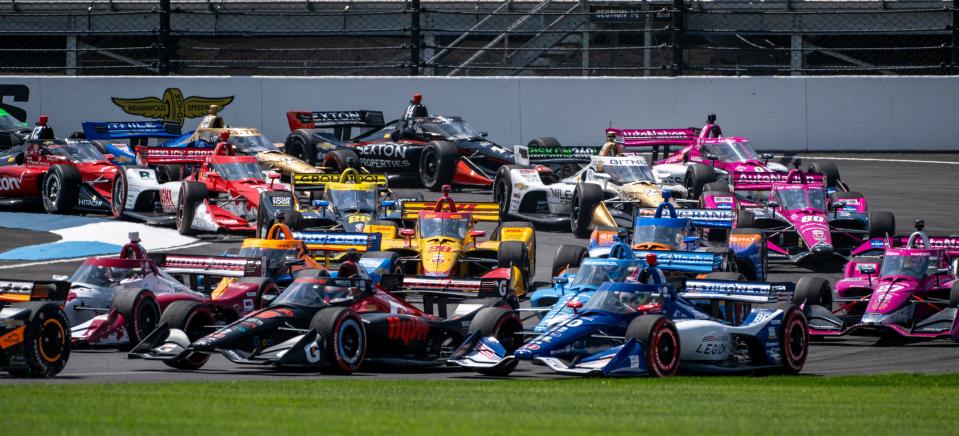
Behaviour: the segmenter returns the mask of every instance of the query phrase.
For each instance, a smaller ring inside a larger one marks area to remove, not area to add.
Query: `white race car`
[[[568,177],[560,178],[547,166],[506,165],[500,168],[494,180],[494,200],[500,204],[501,213],[541,224],[560,225],[570,223],[574,235],[585,238],[594,226],[618,226],[618,221],[624,222],[623,226],[629,226],[632,220],[634,207],[656,207],[664,201],[662,191],[671,191],[673,198],[685,198],[686,191],[681,183],[669,184],[658,178],[644,159],[636,155],[614,157],[602,156],[591,156],[588,164]]]

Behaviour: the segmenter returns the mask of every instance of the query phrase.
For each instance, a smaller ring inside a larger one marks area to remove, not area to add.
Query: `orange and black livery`
[[[67,363],[70,353],[70,330],[68,321],[62,307],[68,296],[70,283],[59,281],[17,281],[0,279],[0,371],[5,371],[15,377],[52,377],[61,371]]]

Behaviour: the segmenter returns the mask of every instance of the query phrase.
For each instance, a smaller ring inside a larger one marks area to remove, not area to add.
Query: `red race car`
[[[255,156],[238,156],[233,146],[221,136],[222,142],[212,149],[137,147],[138,160],[150,163],[199,163],[198,169],[182,181],[172,181],[160,185],[160,205],[162,214],[175,215],[177,229],[181,234],[190,235],[200,231],[216,232],[221,231],[253,232],[260,226],[266,226],[270,221],[263,217],[272,217],[277,210],[292,210],[292,195],[284,185],[275,181],[280,177],[280,173],[270,173],[268,177],[264,176]]]

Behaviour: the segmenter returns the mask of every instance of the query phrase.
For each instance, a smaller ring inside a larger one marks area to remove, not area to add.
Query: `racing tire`
[[[705,278],[708,280],[721,280],[743,282],[747,281],[747,277],[742,273],[738,272],[724,271],[722,272],[714,272],[706,274]]]
[[[692,164],[687,167],[686,173],[684,174],[683,183],[687,190],[687,198],[695,200],[701,197],[705,185],[717,181],[717,175],[713,167],[702,164]]]
[[[303,220],[303,216],[301,212],[295,210],[284,212],[284,220],[287,226],[293,231],[302,231],[304,227],[302,222]]]
[[[192,235],[196,233],[192,225],[198,205],[209,196],[206,185],[200,182],[186,181],[182,183],[179,195],[176,219],[176,223],[177,231],[182,235]]]
[[[163,312],[160,318],[160,323],[166,323],[169,328],[182,330],[192,343],[205,336],[210,330],[208,326],[215,325],[215,320],[212,311],[208,305],[195,301],[181,300],[170,303]],[[206,364],[210,357],[210,353],[198,352],[193,352],[181,358],[168,360],[162,360],[164,364],[176,369],[187,370],[197,370]]]
[[[403,273],[402,265],[400,263],[400,256],[398,253],[389,251],[369,251],[371,252],[366,252],[361,255],[361,259],[390,259],[385,270],[380,269],[374,273],[378,274],[398,274],[402,275]]]
[[[888,235],[893,237],[896,233],[895,217],[892,212],[881,211],[877,212],[868,212],[869,225],[868,230],[869,238],[882,238]]]
[[[43,178],[42,193],[43,204],[46,211],[53,214],[67,214],[73,211],[77,204],[79,197],[80,185],[82,181],[81,176],[76,167],[68,165],[53,165],[48,170],[45,177]]]
[[[309,134],[300,131],[296,131],[291,134],[285,147],[290,155],[303,161],[315,167],[318,159],[315,142]]]
[[[825,278],[805,276],[799,279],[796,284],[792,300],[792,304],[797,305],[816,305],[824,307],[831,310],[832,306],[832,291],[830,283]]]
[[[756,220],[755,215],[752,211],[746,210],[741,210],[737,212],[736,223],[736,229],[743,228],[756,228]]]
[[[510,171],[514,169],[526,167],[519,165],[503,165],[498,169],[494,178],[493,191],[493,200],[499,204],[499,209],[501,216],[507,216],[509,213],[509,209],[512,196],[512,181],[510,177]]]
[[[157,180],[160,184],[172,181],[180,181],[186,178],[188,172],[185,165],[177,164],[162,164],[156,166]]]
[[[112,216],[116,219],[122,219],[126,204],[128,192],[128,182],[126,172],[124,167],[120,166],[117,171],[111,191],[111,199],[110,203]]]
[[[714,182],[706,183],[703,187],[703,192],[709,192],[730,193],[731,191],[728,182],[716,181],[718,182]]]
[[[360,161],[358,154],[354,150],[346,149],[335,149],[325,154],[323,161],[323,166],[331,169],[338,173],[340,173],[350,167],[357,169]]]
[[[959,308],[959,281],[953,283],[950,290],[949,299],[949,303],[948,308]]]
[[[552,137],[538,137],[529,141],[527,145],[528,147],[533,146],[540,147],[561,148],[562,146],[560,142],[556,139]]]
[[[808,167],[809,172],[816,173],[822,173],[825,177],[827,188],[835,188],[841,181],[839,170],[837,166],[834,162],[826,161],[821,162],[814,162]]]
[[[780,304],[776,308],[784,311],[784,316],[779,335],[782,354],[782,362],[777,372],[784,374],[798,374],[802,369],[807,358],[810,339],[807,319],[805,315],[797,306],[789,304]]]
[[[121,289],[114,297],[112,309],[124,317],[124,326],[129,339],[128,347],[132,347],[138,344],[158,326],[161,312],[154,293],[146,289]]]
[[[523,279],[524,289],[528,290],[532,281],[531,273],[532,269],[530,262],[529,252],[525,243],[518,241],[506,241],[500,243],[497,252],[497,267],[502,268],[510,268],[515,265],[520,269],[523,275]]]
[[[627,339],[632,338],[642,343],[649,374],[654,377],[666,377],[674,375],[679,370],[681,350],[680,337],[674,323],[664,316],[660,315],[641,315],[630,322],[625,335]]]
[[[514,353],[523,343],[522,337],[517,334],[523,330],[523,323],[516,312],[502,307],[485,307],[478,312],[470,324],[469,331],[470,335],[477,332],[483,337],[495,337],[505,349],[507,357]],[[507,376],[517,367],[518,361],[514,359],[507,364],[493,368],[477,368],[478,372],[484,375],[502,377]]]
[[[456,145],[451,142],[445,141],[435,141],[428,143],[423,150],[420,157],[420,179],[424,187],[433,191],[440,191],[443,185],[452,184],[458,162],[460,158]]]
[[[553,261],[551,271],[551,277],[558,277],[562,272],[571,268],[578,268],[584,258],[588,257],[588,250],[582,246],[570,244],[564,244],[559,246]]]
[[[311,320],[310,327],[323,337],[325,355],[329,357],[329,366],[323,369],[323,372],[339,374],[350,374],[358,370],[363,362],[366,351],[366,332],[360,317],[346,307],[326,307],[319,310]]]
[[[571,204],[571,228],[574,235],[579,238],[585,238],[589,236],[591,229],[593,211],[605,198],[603,190],[599,185],[591,183],[580,183],[575,187]]]
[[[15,377],[47,378],[52,377],[61,372],[69,360],[71,348],[70,324],[63,310],[56,304],[49,302],[16,303],[12,307],[29,309],[30,313],[27,324],[24,326],[23,343],[26,368],[9,368],[9,373]]]
[[[273,279],[262,277],[244,277],[236,280],[236,283],[249,283],[257,285],[257,292],[254,301],[254,310],[268,307],[272,302],[281,292],[281,291]]]

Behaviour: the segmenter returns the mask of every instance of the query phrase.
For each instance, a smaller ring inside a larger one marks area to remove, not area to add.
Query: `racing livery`
[[[5,371],[14,377],[52,377],[61,372],[68,362],[71,350],[69,324],[66,316],[61,307],[66,298],[70,284],[62,281],[21,281],[0,279],[0,371]]]
[[[843,278],[835,284],[835,298],[828,281],[817,277],[802,277],[797,284],[795,302],[803,304],[810,321],[809,334],[821,337],[838,336],[855,332],[859,334],[878,334],[887,333],[906,338],[917,339],[949,338],[959,343],[959,321],[956,316],[959,309],[959,283],[955,266],[959,253],[959,238],[930,236],[923,232],[924,222],[918,221],[913,235],[870,240],[854,252],[854,258],[845,266]]]

